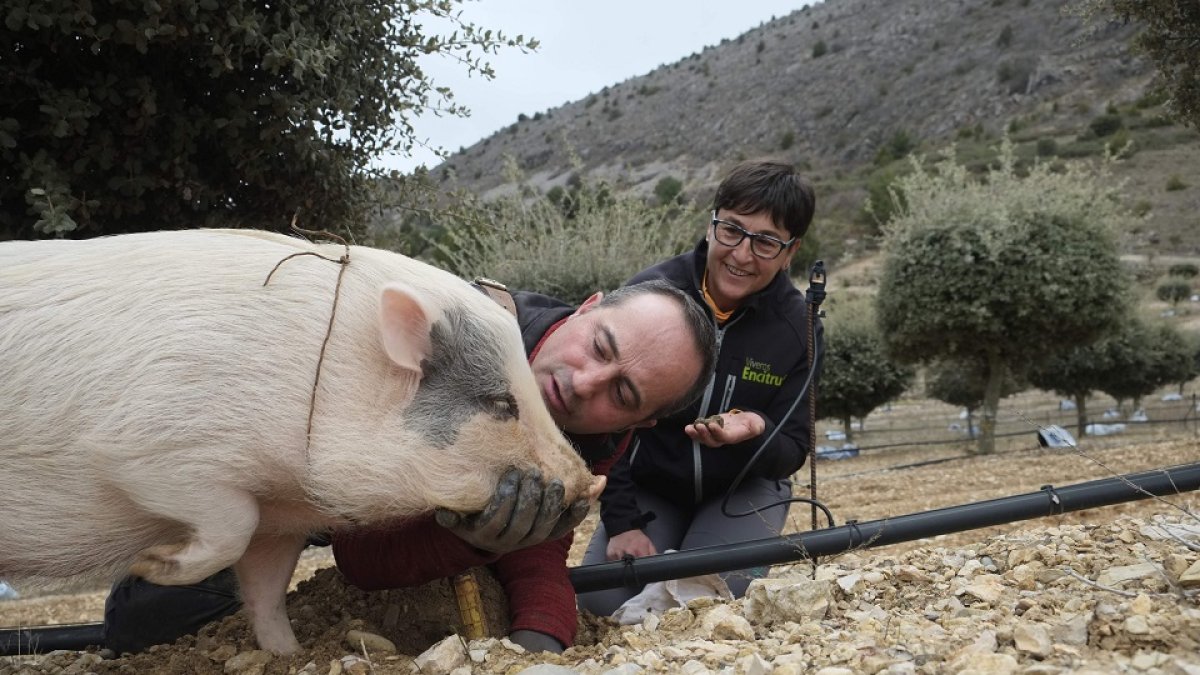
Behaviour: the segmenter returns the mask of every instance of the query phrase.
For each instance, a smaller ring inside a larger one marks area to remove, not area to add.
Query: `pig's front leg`
[[[281,654],[289,654],[299,650],[300,646],[294,635],[286,613],[286,593],[299,556],[305,546],[306,538],[302,535],[259,535],[253,539],[245,554],[234,566],[239,582],[242,600],[251,622],[260,648]]]
[[[134,471],[123,480],[126,492],[134,501],[156,516],[177,521],[191,528],[191,537],[185,542],[152,546],[140,551],[130,569],[131,573],[161,585],[179,585],[196,583],[231,565],[240,558],[250,542],[259,522],[259,507],[255,498],[245,490],[219,485],[198,485],[183,491],[176,482],[168,483],[160,478],[146,477],[139,481]]]

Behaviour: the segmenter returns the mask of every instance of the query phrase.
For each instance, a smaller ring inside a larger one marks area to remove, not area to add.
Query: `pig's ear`
[[[380,305],[380,323],[383,346],[389,358],[397,365],[421,375],[421,362],[430,356],[431,350],[430,334],[432,321],[429,312],[413,290],[403,284],[392,282],[383,287]]]

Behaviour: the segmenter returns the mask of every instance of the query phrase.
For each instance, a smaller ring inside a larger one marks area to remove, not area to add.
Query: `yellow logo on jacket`
[[[767,363],[754,360],[754,359],[747,357],[744,366],[741,377],[742,380],[749,381],[776,387],[781,386],[784,380],[783,376],[775,375],[771,373],[771,365]]]

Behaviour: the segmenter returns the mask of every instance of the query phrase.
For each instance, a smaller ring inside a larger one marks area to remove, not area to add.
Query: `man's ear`
[[[604,295],[603,292],[596,292],[583,301],[572,315],[581,315],[586,313],[592,309],[600,302]]]

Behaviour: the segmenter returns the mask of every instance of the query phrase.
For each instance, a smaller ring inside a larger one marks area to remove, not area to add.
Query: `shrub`
[[[656,183],[654,190],[654,194],[657,199],[659,204],[669,204],[677,202],[682,193],[683,184],[680,180],[670,176],[665,176]]]
[[[818,58],[824,55],[828,52],[828,47],[824,40],[818,40],[814,45],[812,49],[812,58]]]
[[[1123,123],[1119,114],[1106,113],[1093,119],[1089,124],[1089,129],[1094,136],[1098,138],[1102,138],[1113,134],[1123,127]]]
[[[916,148],[916,143],[906,130],[901,129],[894,132],[891,138],[878,149],[875,161],[877,165],[882,166],[908,155]]]
[[[1187,186],[1178,175],[1172,175],[1168,180],[1166,186],[1166,191],[1177,191],[1185,189]]]
[[[1045,157],[1057,155],[1058,150],[1058,145],[1055,139],[1051,138],[1039,138],[1036,144],[1036,152],[1039,157]]]
[[[454,208],[441,215],[446,234],[433,243],[433,262],[465,278],[483,276],[498,279],[512,288],[542,292],[576,304],[596,291],[616,288],[641,269],[690,248],[702,234],[706,219],[698,210],[673,204],[652,205],[634,196],[615,195],[605,184],[583,184],[554,202],[546,195],[526,199],[514,195],[486,203],[475,196],[464,196]]]
[[[1036,63],[1030,58],[1022,57],[1001,62],[997,68],[997,79],[1000,84],[1005,85],[1008,93],[1020,93],[1025,90]]]
[[[795,140],[795,136],[794,132],[789,130],[782,135],[780,141],[780,150],[789,150],[793,145]]]
[[[1156,290],[1156,297],[1160,300],[1175,305],[1179,302],[1188,298],[1192,293],[1190,282],[1179,280],[1172,280],[1159,285]]]
[[[1191,263],[1178,263],[1170,266],[1168,272],[1171,277],[1192,278],[1200,274],[1200,267]]]

